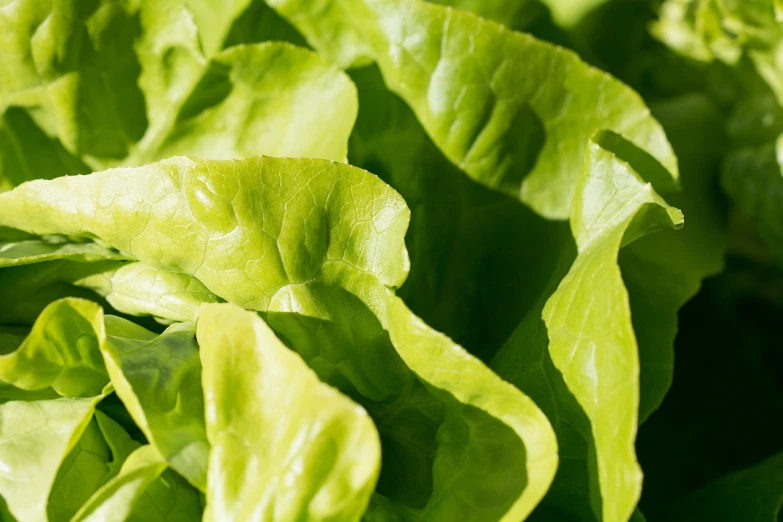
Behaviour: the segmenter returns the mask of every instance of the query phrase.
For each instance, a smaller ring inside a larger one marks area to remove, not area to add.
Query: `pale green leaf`
[[[75,285],[93,290],[104,298],[116,311],[135,316],[151,315],[161,322],[167,323],[176,322],[195,322],[201,304],[220,301],[203,284],[193,277],[164,270],[140,263],[130,263],[110,271],[98,273],[73,281]]]
[[[312,52],[285,43],[269,42],[221,49],[235,21],[251,8],[248,1],[214,4],[196,0],[66,2],[23,0],[4,10],[0,20],[0,33],[10,35],[0,43],[0,115],[0,191],[28,179],[49,178],[120,165],[136,166],[183,152],[195,156],[230,158],[261,154],[316,157],[344,161],[347,141],[357,110],[355,90],[345,75]]]
[[[403,242],[409,212],[399,196],[375,177],[354,167],[320,161],[265,158],[232,162],[173,160],[137,169],[119,169],[83,177],[28,183],[0,197],[9,212],[1,214],[0,220],[13,220],[14,212],[29,205],[36,222],[15,225],[41,231],[50,228],[77,236],[92,235],[152,266],[193,276],[218,297],[264,313],[272,329],[314,369],[319,377],[357,399],[369,412],[380,431],[385,465],[380,476],[375,506],[387,506],[393,512],[417,516],[429,502],[432,512],[454,513],[464,505],[459,499],[476,485],[471,480],[455,485],[459,494],[449,495],[439,481],[459,467],[459,454],[487,454],[470,465],[474,473],[489,476],[498,464],[494,439],[500,433],[510,446],[502,462],[521,477],[525,475],[528,457],[534,463],[555,456],[527,453],[518,435],[491,411],[485,411],[443,394],[434,393],[400,357],[385,330],[389,322],[386,310],[389,288],[401,285],[409,268]],[[547,484],[490,482],[483,491],[499,499],[488,508],[477,508],[474,514],[500,520],[530,486],[533,499]],[[60,200],[82,207],[94,218],[89,221],[70,218]],[[466,434],[468,424],[482,434],[476,441]],[[102,200],[113,200],[111,208],[99,208]],[[451,439],[461,441],[458,453],[449,443]],[[474,361],[468,374],[474,374],[481,365]],[[522,502],[529,510],[532,499]]]
[[[435,464],[433,493],[419,518],[423,520],[453,520],[476,521],[495,520],[513,522],[524,519],[544,496],[554,476],[557,465],[557,444],[554,433],[545,416],[531,400],[517,389],[500,378],[444,335],[433,330],[412,314],[399,298],[390,298],[389,322],[392,341],[401,357],[433,394],[447,404],[446,422],[440,427],[439,436],[441,444],[451,446]]]
[[[0,355],[0,380],[19,388],[27,390],[40,390],[50,387],[63,396],[96,396],[109,381],[101,355],[100,346],[106,341],[103,321],[103,312],[100,306],[92,302],[73,298],[66,298],[55,302],[45,308],[22,343],[13,349]]]
[[[257,316],[230,305],[206,305],[198,321],[198,336],[204,368],[203,377],[206,401],[207,431],[212,448],[210,455],[207,503],[205,520],[325,521],[330,520],[358,521],[365,509],[378,475],[380,460],[380,447],[377,432],[365,411],[335,390],[320,382],[299,356],[283,345],[268,326]]]
[[[77,444],[91,420],[98,397],[74,399],[67,398],[26,402],[14,401],[0,405],[0,460],[3,464],[3,472],[0,476],[0,493],[4,498],[12,515],[21,522],[47,522],[47,502],[60,467],[70,452]]]
[[[323,271],[346,269],[368,272],[388,286],[399,286],[407,275],[408,261],[402,240],[409,212],[398,195],[375,177],[359,169],[328,161],[283,159],[263,157],[232,161],[211,161],[176,158],[134,169],[113,169],[88,176],[29,182],[0,196],[0,223],[41,235],[52,229],[73,236],[96,236],[109,245],[149,265],[195,276],[212,292],[222,298],[250,309],[265,310],[275,295],[289,285],[306,282]],[[89,221],[80,219],[81,211],[92,215]]]
[[[131,322],[112,316],[106,316],[107,338],[102,350],[113,386],[134,420],[146,437],[160,452],[172,468],[177,471],[196,487],[203,490],[206,486],[206,465],[209,448],[204,429],[204,401],[201,386],[201,369],[193,325],[176,323],[159,336]]]
[[[316,9],[316,0],[269,0],[269,4],[290,20],[317,50],[344,66],[377,62],[387,85],[410,105],[428,134],[449,159],[477,181],[518,198],[546,217],[567,218],[587,144],[594,132],[607,129],[623,137],[628,147],[648,156],[650,161],[677,177],[677,161],[660,126],[636,93],[611,77],[585,64],[574,53],[478,18],[472,14],[414,0],[334,0]]]
[[[682,214],[664,203],[648,183],[644,183],[631,167],[601,145],[607,137],[599,136],[590,146],[572,211],[571,224],[579,253],[562,280],[553,278],[554,293],[545,292],[538,306],[532,309],[493,361],[493,368],[532,397],[545,411],[555,427],[561,448],[561,466],[546,504],[586,520],[626,521],[631,515],[641,492],[641,474],[634,449],[639,401],[639,355],[631,321],[631,309],[616,258],[622,245],[657,229],[682,225]]]

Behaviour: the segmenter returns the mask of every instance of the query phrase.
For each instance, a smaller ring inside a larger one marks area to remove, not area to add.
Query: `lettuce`
[[[729,520],[776,520],[782,495],[781,450],[774,421],[783,417],[783,396],[773,377],[781,369],[771,320],[781,312],[781,137],[783,126],[780,6],[775,0],[675,0],[627,5],[618,0],[525,1],[419,0],[137,0],[0,0],[0,280],[0,518],[21,521],[172,520],[434,522]],[[609,33],[603,27],[646,28]]]

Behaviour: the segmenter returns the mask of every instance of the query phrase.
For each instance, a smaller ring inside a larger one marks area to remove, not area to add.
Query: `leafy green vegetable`
[[[203,378],[206,402],[207,435],[212,445],[209,464],[208,495],[205,520],[359,520],[366,507],[378,476],[380,457],[378,434],[366,412],[335,390],[323,384],[295,353],[289,351],[259,317],[231,305],[211,305],[204,308],[198,323],[198,336],[204,368]]]
[[[202,48],[202,38],[215,39],[229,30],[233,17],[210,16],[208,3],[181,0],[129,2],[42,2],[27,0],[18,3],[0,19],[0,32],[10,35],[0,48],[4,58],[0,71],[0,112],[5,114],[0,134],[0,179],[12,186],[29,179],[48,178],[120,165],[138,165],[184,152],[209,157],[230,158],[262,153],[274,155],[301,155],[342,160],[356,110],[355,90],[345,76],[311,52],[282,43],[265,43],[221,49],[219,40]],[[41,141],[49,159],[28,161],[40,153],[36,143]]]
[[[89,234],[160,269],[188,272],[221,298],[267,313],[270,325],[311,364],[322,378],[358,398],[375,419],[390,455],[398,457],[382,473],[379,490],[393,501],[417,508],[450,500],[440,509],[455,510],[459,505],[435,483],[438,459],[422,453],[418,442],[408,433],[416,419],[427,420],[417,436],[426,436],[434,454],[448,450],[436,440],[435,433],[460,433],[462,425],[450,420],[449,408],[456,408],[456,419],[471,417],[461,401],[437,400],[414,376],[426,369],[406,366],[385,332],[387,288],[399,285],[407,272],[407,256],[402,241],[408,212],[398,195],[369,174],[348,166],[322,161],[263,158],[229,162],[212,162],[177,159],[136,169],[112,170],[90,176],[29,183],[1,196],[8,209],[47,204],[44,198],[27,191],[40,190],[50,198],[46,215],[56,219],[16,225],[37,233],[51,227],[75,236]],[[131,376],[112,354],[107,364],[114,386],[143,432],[167,455],[177,454],[156,435],[141,394],[153,401],[167,394],[129,391]],[[118,190],[134,204],[123,217],[118,213],[123,205],[113,205],[102,226],[98,210],[93,228],[83,229],[81,219],[68,224],[67,214],[57,210],[57,201],[72,201],[82,193],[85,208],[96,209],[92,198],[119,201],[105,191]],[[198,439],[195,433],[182,434],[191,421],[174,416],[170,425],[157,431],[182,445]],[[142,205],[151,204],[162,196],[171,206],[191,209],[158,222]],[[152,334],[132,332],[120,338],[141,339],[123,349],[145,376],[148,367],[134,347],[152,340]],[[525,451],[516,443],[519,461],[514,467],[524,469],[526,459],[554,459],[554,443]],[[499,415],[478,408],[478,430],[509,430]],[[523,492],[526,485],[523,481],[503,495],[504,503],[492,508],[501,516]],[[405,488],[398,477],[410,468],[421,477],[423,490]],[[192,469],[197,464],[189,459],[180,467],[168,456],[170,464],[197,485],[202,484]],[[228,279],[219,267],[230,260],[232,265],[242,258],[247,259],[242,275],[230,270]],[[151,251],[133,248],[146,233],[157,238]],[[186,361],[184,355],[170,360],[160,348],[150,344],[150,355],[172,361]],[[277,251],[276,235],[300,249]],[[163,379],[155,381],[173,391],[188,388]],[[472,473],[489,473],[481,459],[470,467]],[[274,227],[266,230],[238,225],[262,221]],[[127,245],[125,234],[136,227],[142,231]],[[313,237],[307,232],[317,226],[329,235]],[[227,205],[223,190],[228,190],[238,205]],[[268,286],[245,287],[245,281],[256,279]],[[149,197],[149,187],[158,184],[161,195]],[[204,200],[205,188],[212,187],[213,201]],[[313,227],[301,227],[302,217],[308,216]],[[118,231],[117,221],[127,220],[127,228]],[[109,327],[108,352],[115,344]],[[355,206],[360,196],[373,203]],[[539,416],[539,429],[546,429],[547,422]],[[129,182],[140,190],[135,194],[128,191]],[[174,230],[190,230],[194,233],[170,233]],[[132,323],[121,323],[121,328],[132,328]],[[339,308],[354,310],[349,316]],[[197,260],[192,253],[203,251]],[[201,205],[213,203],[208,210]]]
[[[166,470],[166,462],[152,446],[147,445],[138,447],[128,456],[118,474],[99,489],[71,520],[75,521],[137,521],[196,520],[201,516],[198,498],[194,490],[188,491],[188,487],[182,478]]]
[[[93,398],[62,398],[53,400],[11,401],[0,404],[0,459],[5,467],[0,478],[0,491],[11,514],[19,521],[48,521],[47,512],[50,496],[53,492],[58,471],[70,453],[79,443],[83,433],[88,430],[97,399]],[[69,487],[83,487],[77,483],[68,483]]]
[[[197,316],[199,307],[202,303],[215,302],[220,300],[193,277],[150,267],[141,263],[128,263],[116,269],[87,276],[74,281],[75,285],[90,289],[105,298],[112,307],[129,315],[140,316],[150,315],[162,322],[193,322]]]
[[[161,454],[169,465],[200,490],[206,489],[206,462],[209,449],[205,432],[203,415],[204,409],[198,348],[195,342],[193,326],[185,323],[174,325],[158,336],[133,323],[114,317],[106,317],[107,339],[102,350],[109,375],[116,392],[145,436]]]
[[[530,399],[496,376],[487,368],[442,334],[435,332],[410,312],[399,298],[392,298],[390,305],[390,333],[395,346],[403,359],[436,396],[444,396],[444,401],[453,408],[441,430],[453,422],[461,410],[470,436],[479,440],[469,441],[478,448],[480,457],[468,454],[461,458],[456,448],[449,453],[451,458],[463,463],[460,470],[452,470],[453,462],[435,463],[435,491],[440,497],[433,495],[423,513],[424,520],[439,520],[461,517],[466,520],[516,520],[526,517],[542,497],[553,477],[557,462],[555,436],[543,414]],[[507,496],[514,501],[510,506],[496,505],[482,506],[481,498],[490,491],[503,492],[508,488]],[[527,462],[521,470],[509,462],[514,447],[521,442],[525,449],[518,452],[527,455]],[[482,409],[503,422],[490,427],[479,413]],[[489,454],[496,452],[504,457],[481,463],[484,453]],[[459,502],[449,502],[449,497],[461,489]],[[464,428],[452,432],[465,438]],[[514,490],[524,484],[524,492],[519,494]],[[459,444],[459,437],[448,440],[452,444]],[[472,488],[471,497],[465,497]]]
[[[451,161],[479,182],[519,198],[546,217],[567,218],[586,144],[597,130],[611,130],[627,140],[627,146],[651,157],[650,161],[677,175],[677,162],[663,132],[637,94],[615,80],[581,62],[576,55],[523,34],[512,32],[463,12],[454,11],[415,0],[393,1],[343,0],[331,2],[329,10],[314,9],[312,0],[276,0],[268,2],[302,31],[314,47],[344,66],[376,61],[389,88],[409,104],[432,139]],[[534,79],[545,74],[548,82],[540,83]]]
[[[94,418],[87,426],[76,444],[70,451],[60,466],[48,500],[47,513],[49,520],[68,520],[91,495],[95,491],[108,479],[112,471],[109,465],[110,459],[110,451]]]
[[[0,397],[0,521],[299,520],[390,522],[644,521],[777,518],[780,505],[782,370],[777,323],[783,310],[780,141],[783,134],[783,7],[778,0],[265,0],[0,0]]]
[[[109,380],[100,353],[100,347],[105,341],[102,308],[93,302],[76,299],[63,299],[53,303],[43,310],[29,334],[19,345],[0,355],[0,381],[25,390],[39,390],[50,387],[62,396],[71,397],[91,397],[99,394]]]

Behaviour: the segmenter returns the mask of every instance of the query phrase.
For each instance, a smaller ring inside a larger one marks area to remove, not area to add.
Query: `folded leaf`
[[[100,306],[92,302],[79,299],[68,298],[56,301],[43,310],[29,334],[19,346],[0,355],[0,380],[19,388],[27,390],[40,390],[50,387],[62,396],[75,397],[91,397],[100,394],[108,379],[99,347],[106,341],[103,323],[103,312]]]
[[[310,521],[333,520],[358,521],[364,511],[377,479],[380,461],[380,447],[377,432],[365,411],[335,390],[322,383],[295,353],[286,348],[258,316],[230,305],[209,305],[204,307],[198,323],[198,336],[204,368],[203,377],[206,401],[207,431],[212,448],[210,456],[206,520],[295,520]]]
[[[574,53],[485,21],[470,14],[415,0],[338,0],[329,3],[329,9],[317,8],[315,0],[268,0],[269,4],[290,20],[317,50],[344,66],[376,61],[388,86],[411,106],[427,133],[449,159],[477,181],[518,198],[546,217],[562,219],[568,216],[585,150],[591,136],[598,130],[609,130],[619,135],[661,169],[677,175],[677,162],[660,126],[650,115],[649,110],[635,92],[607,75],[586,65]]]
[[[722,271],[728,240],[727,208],[721,198],[716,197],[716,182],[719,172],[720,155],[726,139],[723,133],[721,116],[716,106],[703,96],[694,93],[654,104],[653,111],[666,130],[680,161],[682,190],[660,194],[671,204],[682,210],[687,224],[680,230],[666,230],[645,236],[622,249],[619,258],[623,279],[629,293],[634,331],[639,345],[640,371],[640,394],[639,419],[641,423],[660,405],[671,385],[674,360],[673,346],[678,326],[678,310],[697,293],[703,280]]]
[[[79,442],[83,433],[89,424],[99,397],[92,398],[44,400],[38,401],[11,401],[0,405],[0,459],[4,464],[4,470],[0,478],[0,494],[4,498],[10,512],[20,522],[47,522],[47,502],[59,470],[69,453]]]
[[[141,446],[137,444],[137,448],[128,456],[118,474],[97,491],[72,519],[72,522],[104,522],[117,522],[132,521],[199,520],[201,515],[197,494],[183,479],[171,472],[166,472],[167,466],[165,460],[152,445]]]
[[[297,156],[304,155],[341,161],[345,159],[347,139],[357,110],[355,90],[346,76],[309,51],[280,42],[237,46],[221,51],[222,44],[249,1],[216,6],[205,2],[178,0],[129,2],[102,1],[87,3],[26,0],[17,3],[0,18],[0,32],[9,36],[0,47],[4,58],[0,75],[0,190],[29,179],[50,178],[119,165],[139,165],[180,153],[209,157],[229,158],[260,154]]]
[[[118,169],[83,177],[28,183],[0,197],[7,212],[0,213],[0,223],[7,219],[38,233],[50,228],[77,236],[96,237],[152,266],[193,276],[220,298],[264,313],[271,327],[305,359],[321,378],[357,399],[373,417],[383,440],[384,463],[373,508],[416,517],[429,503],[433,513],[455,513],[463,507],[460,497],[470,491],[474,483],[456,484],[459,494],[441,493],[440,477],[444,463],[460,456],[447,441],[458,440],[468,453],[478,455],[470,470],[489,477],[497,464],[492,440],[505,440],[505,472],[521,478],[508,484],[491,480],[483,491],[499,500],[474,515],[501,521],[522,496],[526,511],[548,484],[525,482],[529,458],[531,469],[555,457],[545,446],[528,448],[497,412],[474,408],[471,402],[433,393],[417,375],[425,369],[408,368],[388,336],[388,290],[403,283],[408,267],[403,241],[408,211],[399,196],[375,177],[353,167],[320,161],[261,158],[228,163],[177,159],[137,169]],[[16,223],[14,212],[29,205],[47,209],[29,214],[39,216],[35,223]],[[72,201],[95,218],[88,220],[72,219],[58,201]],[[119,395],[126,397],[120,376],[108,366]],[[464,369],[470,376],[484,369],[474,360]],[[478,441],[466,437],[466,425],[482,434]],[[157,435],[150,430],[144,433],[161,449]],[[99,201],[114,201],[110,208],[100,209]],[[163,199],[169,212],[157,214]],[[129,410],[139,412],[140,408],[125,400]],[[144,427],[137,412],[134,419]],[[178,441],[193,440],[189,434]]]
[[[431,329],[409,311],[400,299],[389,297],[389,322],[392,341],[400,356],[432,394],[446,404],[446,419],[438,431],[439,444],[450,446],[435,463],[433,474],[434,489],[427,504],[418,517],[405,517],[412,520],[453,520],[477,521],[490,520],[515,521],[524,519],[540,501],[549,487],[557,466],[557,445],[553,431],[546,418],[534,403],[517,389],[500,379],[490,370],[445,336]]]
[[[147,445],[138,448],[131,453],[121,468],[120,473],[98,490],[81,508],[71,520],[75,521],[99,520],[123,522],[130,517],[133,507],[145,490],[166,468],[166,462],[153,446]]]
[[[95,416],[96,423],[111,454],[111,460],[109,463],[109,471],[106,478],[107,480],[115,477],[120,471],[126,460],[133,451],[137,449],[140,443],[130,437],[130,436],[118,422],[102,411],[96,409]],[[104,407],[107,403],[106,399],[103,399],[98,407]]]
[[[639,357],[631,320],[631,312],[617,261],[618,251],[622,245],[656,229],[682,225],[682,214],[664,203],[648,183],[644,183],[631,167],[601,145],[604,136],[598,136],[589,149],[572,213],[571,225],[579,254],[553,294],[524,320],[493,361],[493,368],[527,393],[543,407],[558,433],[562,459],[568,462],[559,469],[548,503],[584,519],[624,521],[630,517],[641,493],[641,473],[634,452],[639,398]],[[589,488],[589,506],[582,492]]]
[[[411,226],[406,235],[406,243],[411,259],[410,275],[398,293],[410,308],[429,325],[446,334],[473,354],[486,361],[490,360],[546,288],[564,251],[573,258],[573,242],[567,223],[545,220],[513,198],[476,183],[448,161],[427,135],[408,106],[386,88],[376,66],[351,72],[360,94],[360,112],[349,148],[349,162],[377,174],[399,192],[411,210]]]
[[[175,324],[159,336],[123,319],[108,315],[106,319],[107,338],[102,350],[113,386],[136,423],[149,441],[160,452],[171,467],[202,491],[206,488],[206,466],[209,447],[204,429],[204,406],[201,385],[201,367],[192,324]]]
[[[526,381],[526,392],[539,386],[543,390],[534,397],[556,423],[559,409],[575,409],[574,419],[581,414],[572,397],[543,353],[529,345],[547,346],[546,329],[539,323],[544,304],[567,272],[577,252],[566,227],[540,218],[517,202],[464,179],[458,169],[451,166],[428,139],[404,103],[386,91],[373,69],[360,69],[351,74],[360,91],[361,109],[349,151],[351,161],[376,171],[403,195],[413,211],[407,241],[411,254],[411,276],[399,292],[407,304],[431,324],[459,340],[475,354],[490,359],[517,326],[521,333],[495,366],[505,377],[520,372],[513,382]],[[643,237],[624,248],[619,259],[624,282],[629,288],[633,325],[640,346],[640,419],[646,418],[659,403],[670,384],[677,309],[697,290],[702,278],[719,270],[725,245],[725,224],[721,206],[712,196],[718,158],[714,145],[720,142],[720,121],[716,122],[715,109],[700,97],[679,99],[659,108],[683,157],[683,191],[666,193],[690,212],[687,231],[665,231]],[[565,503],[585,506],[589,518],[586,449],[570,425],[558,421],[563,470],[573,469],[573,474],[562,470],[560,484],[575,496]],[[630,201],[638,194],[631,189],[624,195],[614,194],[618,201]]]
[[[88,262],[108,260],[119,260],[124,259],[117,252],[92,242],[75,242],[66,238],[54,236],[43,237],[39,238],[34,236],[14,241],[2,237],[4,231],[0,231],[0,268],[57,260],[70,260],[80,262]]]
[[[70,451],[60,466],[49,496],[47,507],[47,517],[50,522],[69,521],[87,499],[107,480],[111,478],[112,470],[110,465],[111,454],[97,421],[93,419],[87,426],[76,444]]]
[[[158,321],[166,323],[177,322],[195,322],[201,303],[219,302],[218,298],[196,279],[190,276],[148,266],[141,263],[130,263],[113,270],[87,276],[72,282],[77,286],[91,289],[106,299],[116,311],[135,316],[153,315]]]
[[[176,158],[135,169],[114,169],[82,177],[72,177],[27,183],[0,196],[0,223],[34,233],[56,230],[74,236],[98,237],[107,244],[151,266],[196,276],[213,294],[251,309],[266,310],[271,299],[286,285],[305,282],[323,270],[344,266],[372,273],[388,287],[402,284],[408,269],[402,234],[407,224],[407,210],[399,196],[373,176],[358,169],[327,161],[266,158],[214,162]],[[89,223],[79,217],[82,211],[92,216]],[[308,239],[298,244],[295,239],[306,235]],[[165,208],[157,204],[166,200]],[[289,242],[291,247],[279,248]]]

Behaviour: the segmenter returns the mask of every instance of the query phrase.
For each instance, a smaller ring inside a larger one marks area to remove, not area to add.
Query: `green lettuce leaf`
[[[71,520],[75,522],[95,522],[102,521],[115,522],[134,521],[199,520],[201,516],[201,510],[197,494],[181,477],[167,470],[166,462],[153,446],[136,444],[137,448],[128,456],[118,474],[96,491],[74,516]]]
[[[307,281],[322,270],[349,268],[369,273],[388,286],[399,286],[406,276],[408,261],[401,233],[407,225],[407,210],[399,196],[381,182],[358,169],[324,161],[263,158],[217,162],[176,158],[136,169],[114,169],[86,176],[30,182],[2,195],[2,224],[39,234],[52,228],[76,237],[90,235],[151,266],[196,276],[208,289],[220,297],[252,309],[266,310],[276,293],[290,284]],[[63,205],[82,207],[94,217],[88,224]],[[238,259],[248,260],[243,270],[236,269]],[[268,215],[265,229],[254,225]],[[99,198],[112,204],[94,207]],[[306,242],[296,243],[301,234],[309,236]],[[306,231],[305,225],[316,227],[319,233]],[[278,241],[294,247],[279,249]],[[166,200],[165,209],[157,204]]]
[[[232,158],[263,153],[273,155],[306,155],[344,161],[346,143],[357,110],[355,90],[346,76],[313,53],[286,43],[263,43],[222,48],[221,39],[227,38],[234,21],[243,14],[248,1],[215,6],[208,2],[178,0],[129,2],[100,1],[87,3],[27,0],[17,3],[0,18],[0,32],[9,35],[0,46],[4,59],[0,71],[0,187],[8,188],[28,179],[49,178],[119,165],[139,165],[180,153],[211,157]]]
[[[153,316],[160,322],[168,324],[174,322],[195,322],[200,305],[204,303],[218,302],[219,298],[213,294],[196,279],[190,276],[171,272],[140,263],[130,263],[113,270],[92,274],[72,282],[77,286],[91,289],[104,298],[117,311],[134,316]]]
[[[739,210],[749,218],[779,264],[783,265],[783,191],[783,134],[774,142],[758,147],[745,147],[734,151],[726,158],[721,178],[723,188],[731,197]]]
[[[134,505],[150,484],[159,477],[166,468],[166,462],[153,446],[148,445],[142,446],[138,447],[127,458],[118,475],[113,478],[105,484],[85,503],[81,507],[71,520],[75,521],[102,520],[108,520],[121,522],[127,520],[132,512]]]
[[[472,352],[489,361],[517,327],[545,344],[546,330],[538,325],[544,304],[577,255],[567,226],[541,219],[514,200],[472,182],[447,161],[427,137],[404,102],[386,90],[376,69],[366,68],[351,72],[360,94],[360,113],[350,146],[350,161],[378,173],[401,193],[411,207],[411,226],[406,239],[411,257],[411,274],[399,293],[410,307],[431,325],[452,336]],[[688,212],[688,226],[682,231],[663,231],[643,237],[622,249],[619,259],[624,283],[629,289],[631,318],[639,346],[640,386],[639,420],[643,420],[656,408],[671,384],[673,338],[676,331],[677,309],[697,291],[702,278],[721,270],[726,238],[722,204],[713,195],[719,157],[714,145],[722,141],[718,111],[701,97],[685,97],[657,107],[683,160],[682,191],[665,193]],[[581,481],[572,480],[568,486],[584,505],[588,488],[584,440],[568,425],[558,422],[563,469],[574,466]],[[526,336],[502,355],[495,367],[505,376],[513,375],[517,365],[522,373],[530,364],[518,361],[545,356],[529,348]],[[547,413],[573,408],[571,395],[564,387],[553,397],[551,393],[534,395]],[[555,386],[540,368],[519,377],[529,381],[526,388]],[[609,375],[618,370],[605,369]]]
[[[358,521],[364,512],[376,482],[380,466],[380,447],[377,432],[366,412],[335,390],[320,382],[298,355],[288,350],[258,316],[231,305],[206,305],[200,314],[197,331],[204,368],[203,377],[206,402],[207,432],[211,445],[205,520],[297,520],[310,521],[333,520]]]
[[[147,439],[160,452],[171,467],[202,491],[206,489],[206,466],[209,449],[204,426],[204,400],[201,387],[201,369],[194,328],[189,324],[175,324],[159,336],[131,322],[112,316],[106,316],[107,338],[102,350],[114,389]]]
[[[778,0],[668,0],[661,6],[659,19],[653,24],[652,32],[674,51],[694,59],[707,62],[718,60],[730,65],[737,65],[744,58],[748,59],[775,94],[779,102],[783,104],[783,59],[780,51],[783,47],[783,26],[781,22],[780,6]]]
[[[11,401],[0,405],[0,460],[5,465],[0,480],[0,492],[13,516],[21,522],[47,522],[48,499],[55,485],[55,480],[63,463],[80,441],[92,418],[95,405],[101,397],[92,398],[63,398],[52,400],[24,401]]]
[[[76,444],[70,451],[60,466],[49,496],[47,507],[47,514],[49,522],[62,521],[69,521],[82,505],[113,473],[111,466],[111,453],[97,421],[94,417],[84,431]]]
[[[641,492],[641,473],[634,451],[639,401],[639,354],[631,322],[631,312],[617,259],[621,246],[657,229],[682,226],[682,213],[666,204],[632,167],[601,146],[606,136],[598,136],[590,147],[574,204],[571,225],[579,253],[562,280],[555,278],[551,284],[557,289],[548,298],[546,293],[505,344],[493,361],[493,368],[533,398],[544,410],[558,433],[563,461],[546,504],[586,520],[626,521],[631,515]]]
[[[680,161],[682,189],[661,194],[667,202],[682,210],[686,223],[682,230],[664,230],[641,238],[621,250],[619,261],[624,282],[629,293],[634,331],[639,345],[640,369],[640,395],[639,418],[642,423],[659,407],[671,385],[674,365],[674,342],[677,331],[679,309],[697,293],[703,280],[723,271],[728,239],[728,222],[726,205],[718,193],[717,184],[722,148],[726,144],[721,115],[715,104],[700,94],[689,94],[654,104],[653,111],[666,130]]]
[[[353,70],[352,77],[359,90],[361,109],[349,148],[349,162],[376,173],[402,195],[411,210],[411,226],[405,237],[411,260],[411,271],[399,294],[413,311],[432,327],[449,335],[454,341],[485,361],[489,361],[538,299],[557,270],[561,256],[573,258],[575,249],[567,224],[545,220],[513,198],[476,183],[448,161],[428,136],[406,104],[386,89],[376,67]]]
[[[551,427],[543,414],[534,403],[445,336],[431,329],[410,311],[399,298],[390,298],[389,309],[390,334],[395,347],[402,358],[432,394],[440,398],[447,406],[446,419],[438,436],[452,446],[435,464],[433,494],[419,517],[405,517],[414,520],[499,520],[508,521],[523,520],[539,502],[547,490],[557,468],[557,443]],[[486,418],[487,413],[502,422],[489,424]],[[527,460],[518,463],[512,459]]]
[[[111,454],[111,460],[108,464],[109,468],[107,479],[112,479],[119,473],[126,460],[129,456],[139,445],[137,441],[131,438],[127,431],[126,432],[120,423],[102,411],[96,408],[95,415],[95,420],[102,434],[104,440]],[[109,395],[108,397],[104,398],[98,406],[104,407],[113,395]]]
[[[519,1],[507,0],[429,0],[433,3],[449,6],[455,9],[469,11],[489,20],[495,21],[515,30],[523,31],[529,28],[546,9],[542,3],[537,0],[523,0]]]
[[[317,160],[257,158],[231,162],[176,159],[136,169],[117,169],[82,177],[30,182],[0,196],[3,206],[0,222],[38,233],[51,228],[77,236],[95,236],[122,252],[127,252],[150,266],[193,276],[219,298],[264,313],[270,326],[326,381],[358,400],[373,417],[381,435],[385,464],[378,482],[379,501],[398,513],[421,513],[427,504],[442,503],[438,509],[453,513],[473,486],[471,482],[454,484],[453,494],[440,493],[445,486],[435,481],[441,460],[450,458],[450,439],[465,440],[465,451],[481,451],[472,438],[463,438],[466,422],[487,430],[477,440],[511,430],[496,414],[433,394],[417,375],[425,369],[408,368],[389,338],[386,306],[389,290],[403,283],[409,266],[403,240],[409,212],[398,195],[374,176],[353,167]],[[554,461],[554,446],[524,448],[519,436],[511,434],[513,462],[520,480],[496,493],[503,501],[481,509],[481,515],[501,518],[525,492],[526,462]],[[71,219],[61,200],[83,207],[94,217],[90,220]],[[488,475],[495,461],[489,456],[474,460],[472,474]],[[38,216],[34,223],[13,218],[28,205],[25,214]],[[114,200],[110,208],[100,209],[96,202]],[[167,213],[159,214],[159,201],[166,201]]]
[[[637,94],[609,76],[585,64],[573,53],[483,20],[471,14],[413,0],[341,0],[330,2],[327,8],[315,9],[313,0],[269,0],[269,4],[294,24],[317,50],[344,66],[376,62],[390,90],[400,95],[409,104],[434,142],[453,163],[479,182],[518,198],[546,217],[567,219],[588,140],[598,130],[609,130],[623,137],[624,146],[647,158],[650,163],[677,176],[677,161],[661,128]]]
[[[16,231],[8,230],[0,230],[0,268],[10,267],[56,260],[69,260],[81,262],[89,262],[107,260],[120,260],[124,258],[116,252],[93,242],[75,242],[71,239],[57,236],[32,237],[20,237]],[[12,234],[18,237],[8,237]]]
[[[680,521],[710,520],[717,522],[741,520],[753,520],[761,522],[777,522],[783,505],[783,453],[779,453],[752,467],[732,473],[708,484],[679,501],[667,511],[667,520]]]
[[[105,341],[105,334],[102,309],[99,305],[86,300],[67,298],[55,302],[45,308],[22,343],[0,355],[0,381],[25,390],[40,390],[50,387],[62,396],[73,397],[90,397],[98,395],[109,381],[101,354],[101,346]]]
[[[551,10],[551,14],[557,24],[565,28],[572,28],[591,11],[606,3],[609,0],[451,0],[430,0],[436,3],[448,5],[458,9],[471,11],[485,18],[496,21],[516,30],[522,30],[526,28],[530,20],[540,15],[543,5]]]

